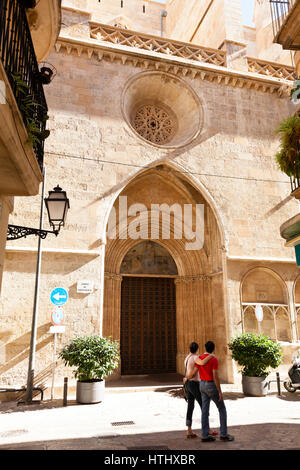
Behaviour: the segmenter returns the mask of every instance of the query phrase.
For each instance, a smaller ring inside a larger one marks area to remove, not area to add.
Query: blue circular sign
[[[67,302],[68,298],[68,294],[67,290],[61,287],[58,287],[53,290],[50,297],[52,303],[57,306],[61,306],[65,304]]]

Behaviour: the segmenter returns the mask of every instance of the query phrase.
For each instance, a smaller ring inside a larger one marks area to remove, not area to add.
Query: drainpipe
[[[163,18],[167,16],[167,12],[166,10],[162,10],[160,15],[161,19],[161,37],[163,37]]]

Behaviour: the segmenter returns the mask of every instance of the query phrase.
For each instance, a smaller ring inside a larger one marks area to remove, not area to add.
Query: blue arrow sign
[[[50,299],[53,304],[59,306],[63,305],[67,302],[68,298],[68,294],[67,290],[61,287],[57,287],[59,288],[55,288],[51,293]]]

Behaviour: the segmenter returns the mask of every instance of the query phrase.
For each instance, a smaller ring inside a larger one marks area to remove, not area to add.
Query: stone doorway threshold
[[[120,378],[116,380],[106,381],[105,388],[114,391],[128,391],[128,389],[134,389],[137,391],[154,390],[160,388],[171,388],[178,387],[182,386],[183,382],[182,381],[183,377],[181,374],[173,373],[167,374],[140,375],[127,375]]]

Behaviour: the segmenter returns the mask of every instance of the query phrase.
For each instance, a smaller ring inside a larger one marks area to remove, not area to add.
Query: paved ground
[[[19,405],[15,402],[0,402],[0,450],[74,450],[136,451],[145,449],[156,451],[173,450],[189,451],[210,450],[300,450],[300,391],[292,394],[282,390],[282,397],[278,396],[276,389],[273,385],[267,397],[245,397],[238,386],[222,385],[228,416],[229,433],[235,436],[235,442],[225,443],[218,440],[213,443],[202,443],[200,437],[189,441],[185,437],[185,425],[186,403],[182,396],[178,381],[173,385],[149,385],[152,381],[137,384],[123,382],[121,386],[107,386],[103,403],[88,405],[77,404],[74,396],[68,395],[68,405],[64,408],[62,399],[45,400],[39,404]],[[216,407],[212,403],[210,415],[211,427],[218,430],[219,422]],[[200,409],[196,407],[194,413],[194,431],[200,434],[201,430]]]

